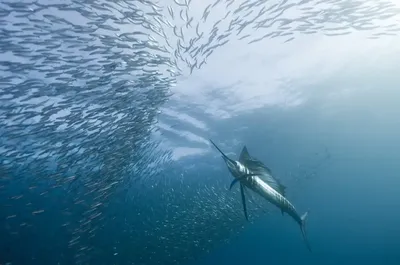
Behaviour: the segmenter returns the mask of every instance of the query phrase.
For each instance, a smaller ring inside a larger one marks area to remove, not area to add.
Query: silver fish
[[[248,221],[248,217],[244,190],[247,188],[258,194],[277,207],[281,209],[282,213],[285,212],[291,216],[300,226],[303,238],[309,251],[311,252],[311,248],[307,239],[305,227],[308,212],[305,212],[301,217],[298,213],[290,201],[282,194],[284,189],[279,188],[279,183],[271,176],[271,171],[260,162],[249,155],[246,147],[243,148],[239,160],[234,160],[225,155],[210,138],[211,142],[221,154],[230,172],[233,176],[235,178],[231,185],[231,189],[235,183],[240,182],[241,197],[244,209],[244,215]],[[267,173],[268,177],[264,180],[260,177]],[[258,167],[258,170],[253,170]]]

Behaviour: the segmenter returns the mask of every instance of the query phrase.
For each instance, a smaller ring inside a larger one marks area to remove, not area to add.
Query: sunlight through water
[[[392,55],[400,52],[400,7],[397,1],[375,0],[354,1],[336,0],[323,1],[305,0],[268,1],[264,0],[170,0],[166,1],[132,0],[103,1],[50,0],[20,1],[7,0],[0,3],[0,226],[1,246],[5,251],[0,263],[25,264],[183,264],[197,259],[232,240],[245,229],[239,190],[228,191],[230,179],[219,155],[209,144],[209,138],[217,139],[228,155],[236,158],[250,130],[265,128],[279,122],[268,116],[259,120],[252,119],[252,114],[268,109],[290,111],[319,101],[327,116],[334,116],[337,110],[333,107],[349,100],[354,93],[366,93],[368,87],[339,80],[337,85],[322,87],[321,83],[331,84],[333,77],[339,76],[345,79],[350,72],[362,75],[369,82],[367,71],[387,58],[387,66],[380,64],[380,75],[394,68],[399,59]],[[284,180],[301,182],[315,175],[330,157],[329,149],[321,143],[317,150],[303,150],[313,154],[312,159],[300,157]],[[250,196],[251,224],[273,209],[259,197]],[[261,153],[257,143],[251,149]]]

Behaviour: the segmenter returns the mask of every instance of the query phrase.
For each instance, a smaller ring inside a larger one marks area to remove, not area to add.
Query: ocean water
[[[375,264],[400,265],[399,241],[400,237],[400,140],[400,62],[400,4],[393,0],[274,1],[260,0],[170,0],[160,1],[48,0],[24,1],[1,0],[0,5],[0,264],[61,264],[137,265],[174,264],[193,265],[216,264],[307,264],[312,265]],[[301,214],[308,211],[307,232],[312,252],[307,251],[298,225],[286,214],[249,190],[245,193],[249,220],[245,219],[238,185],[229,190],[232,177],[219,153],[210,143],[210,138],[230,157],[237,160],[243,147],[247,147],[250,154],[263,162],[286,187],[286,196]]]

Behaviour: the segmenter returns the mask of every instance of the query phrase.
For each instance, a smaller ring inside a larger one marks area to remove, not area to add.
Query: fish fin
[[[312,252],[311,247],[308,241],[306,231],[306,222],[308,215],[308,213],[309,211],[305,212],[301,217],[301,230],[303,237],[304,240],[309,251]]]
[[[278,184],[279,187],[277,191],[283,196],[285,197],[286,191],[286,186],[283,185],[279,183]]]
[[[282,208],[281,210],[282,216],[284,216],[284,212]]]
[[[234,185],[241,179],[238,178],[236,178],[231,182],[229,190],[231,190]]]
[[[252,160],[251,156],[250,156],[246,146],[244,146],[239,157],[239,162],[243,163],[248,160]]]
[[[248,221],[248,217],[246,203],[245,198],[244,187],[241,183],[240,188],[241,192],[241,196],[244,212],[244,214],[247,221]]]
[[[259,177],[264,181],[272,188],[285,197],[285,191],[286,187],[280,183],[277,179],[274,179],[271,175],[267,174],[258,174]]]
[[[272,170],[259,160],[255,158],[251,157],[246,146],[244,146],[239,157],[239,162],[240,162],[246,166],[251,172],[256,173],[261,177],[262,175],[268,184],[269,185],[283,196],[285,196],[285,191],[286,187],[279,183],[280,182],[273,177],[272,176]]]
[[[245,164],[251,171],[264,172],[265,172],[269,174],[272,174],[272,172],[270,168],[265,165],[265,164],[258,160],[254,158],[250,158],[246,160],[242,163]]]
[[[252,157],[250,155],[246,146],[244,146],[239,157],[239,162],[240,162],[244,164],[248,164],[249,167],[256,167],[261,168],[269,173],[271,173],[271,170],[260,161],[259,160]]]

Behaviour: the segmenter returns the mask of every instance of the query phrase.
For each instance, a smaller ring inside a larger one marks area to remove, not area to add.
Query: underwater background
[[[0,0],[0,264],[122,264],[146,265],[161,264],[201,265],[206,264],[306,264],[311,265],[356,264],[400,264],[400,88],[400,2],[393,0],[276,1],[272,0],[163,0],[111,0]],[[286,214],[251,192],[247,192],[249,221],[244,218],[239,187],[228,188],[233,179],[219,153],[210,143],[211,138],[230,158],[237,159],[243,147],[247,147],[250,154],[265,163],[286,187],[287,197],[301,214],[308,210],[307,233],[313,252],[307,250],[297,224]]]

